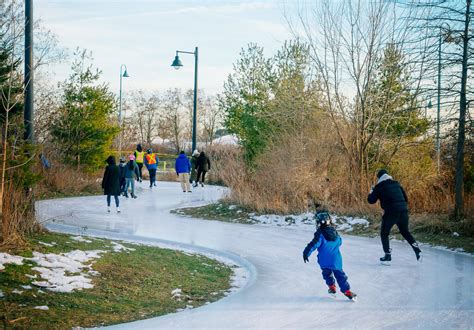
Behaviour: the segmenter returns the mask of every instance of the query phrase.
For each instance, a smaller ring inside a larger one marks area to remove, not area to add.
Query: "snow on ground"
[[[45,246],[50,247],[52,247],[58,243],[54,242],[48,243],[40,241],[38,243]]]
[[[250,214],[250,220],[258,224],[266,225],[270,225],[282,227],[307,228],[315,229],[315,224],[314,213],[307,212],[309,213],[303,213],[299,215],[277,215],[273,214],[261,215]],[[344,216],[339,216],[333,213],[331,216],[338,231],[348,232],[353,231],[355,226],[359,226],[365,229],[369,224],[369,220]],[[230,205],[228,209],[235,209],[236,205]]]
[[[1,253],[0,251],[0,270],[2,270],[6,267],[4,267],[5,264],[9,264],[22,265],[23,263],[24,258],[20,256],[13,256],[7,253]]]
[[[67,253],[55,254],[54,253],[44,254],[37,252],[33,252],[33,257],[28,259],[36,263],[38,266],[31,269],[39,272],[41,280],[33,281],[32,284],[38,287],[44,288],[50,291],[67,293],[76,290],[89,289],[93,287],[91,278],[88,278],[89,272],[92,268],[91,262],[96,259],[100,258],[100,255],[107,252],[100,250],[84,251],[78,250],[74,250]]]
[[[81,236],[74,236],[70,237],[70,239],[80,242],[87,243],[92,243],[92,241],[90,240],[85,239]]]
[[[45,254],[34,251],[33,257],[29,258],[18,256],[10,255],[6,253],[0,253],[0,270],[3,269],[5,264],[11,264],[22,265],[24,261],[31,261],[37,265],[31,269],[39,273],[39,279],[36,275],[24,274],[30,278],[35,280],[31,284],[37,287],[44,288],[50,291],[67,293],[76,290],[88,289],[93,288],[91,276],[96,276],[100,274],[92,269],[93,262],[101,257],[101,255],[108,252],[104,250],[92,250],[86,251],[78,250],[74,250],[69,252],[59,254],[51,253]],[[128,248],[121,244],[116,242],[112,242],[112,248],[113,252],[132,251],[135,249]],[[23,294],[22,290],[15,289],[10,292],[17,294]],[[75,240],[83,242],[93,242],[89,240],[75,238]],[[24,289],[33,289],[28,285],[20,287]]]
[[[124,252],[130,251],[134,251],[136,250],[132,248],[128,248],[119,243],[113,241],[112,244],[112,248],[114,252],[119,252],[126,251]]]
[[[79,228],[86,226],[102,237],[120,237],[139,242],[167,240],[170,244],[188,246],[190,250],[207,250],[211,253],[237,256],[249,275],[242,289],[217,302],[202,307],[160,317],[114,326],[114,329],[201,328],[383,328],[400,329],[421,328],[425,329],[472,328],[474,311],[474,257],[463,254],[423,247],[424,263],[418,263],[409,245],[404,242],[392,241],[392,267],[381,266],[378,260],[382,253],[380,239],[343,235],[342,253],[345,270],[352,288],[359,295],[358,303],[351,303],[339,292],[336,299],[328,297],[327,288],[321,276],[315,255],[311,256],[309,265],[302,262],[301,251],[311,239],[314,223],[298,227],[286,226],[257,226],[192,219],[168,213],[172,209],[198,206],[218,201],[226,190],[218,187],[206,186],[183,196],[179,183],[159,182],[157,189],[142,191],[138,200],[123,200],[121,214],[106,215],[105,197],[98,196],[39,202],[40,218],[44,220],[59,216],[64,224],[49,227],[77,233]],[[359,220],[352,219],[354,227]]]
[[[49,307],[47,306],[35,306],[34,309],[47,311],[48,309],[49,311]]]

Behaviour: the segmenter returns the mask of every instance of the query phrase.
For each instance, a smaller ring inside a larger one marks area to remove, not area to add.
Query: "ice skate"
[[[391,264],[391,254],[389,253],[385,253],[385,256],[381,258],[380,259],[381,264],[383,265],[390,266]]]
[[[422,262],[422,258],[423,259],[421,248],[420,250],[418,243],[416,243],[416,242],[412,244],[412,247],[415,253],[417,260],[417,261]]]
[[[354,302],[357,301],[357,294],[354,294],[356,293],[349,291],[351,290],[348,290],[344,292],[344,295],[349,299]]]
[[[328,292],[330,295],[331,296],[334,298],[336,297],[336,287],[333,283],[333,285],[330,285],[328,291]]]
[[[121,212],[119,207],[116,208],[117,213],[120,213]]]
[[[110,213],[111,211],[109,206],[107,209],[107,213]]]

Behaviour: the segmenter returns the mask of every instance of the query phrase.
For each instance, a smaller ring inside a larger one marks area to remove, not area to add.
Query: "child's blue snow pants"
[[[334,270],[326,268],[322,268],[322,275],[328,286],[336,284],[335,283],[335,281],[334,276],[336,279],[340,289],[343,293],[348,290],[350,290],[350,286],[347,280],[348,278],[344,272],[345,271],[339,270]]]

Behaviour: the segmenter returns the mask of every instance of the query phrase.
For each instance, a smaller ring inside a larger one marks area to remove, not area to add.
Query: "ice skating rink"
[[[316,252],[312,255],[310,264],[303,264],[302,251],[314,234],[309,230],[254,225],[245,225],[186,218],[168,213],[172,209],[206,204],[218,200],[226,191],[222,188],[210,186],[195,188],[193,193],[183,193],[178,183],[158,182],[158,187],[150,190],[145,181],[137,191],[138,199],[134,200],[121,198],[121,213],[116,215],[114,206],[110,215],[106,213],[105,196],[72,198],[38,202],[39,217],[55,230],[71,230],[77,233],[97,233],[139,241],[158,239],[204,248],[239,257],[248,262],[247,267],[249,271],[248,281],[241,290],[217,302],[198,308],[151,319],[110,327],[118,329],[195,328],[351,328],[442,329],[451,328],[474,329],[474,257],[458,253],[425,247],[423,264],[418,263],[409,245],[401,242],[392,242],[392,267],[382,266],[378,260],[382,253],[380,240],[343,235],[342,251],[344,267],[353,291],[358,294],[358,303],[349,302],[340,292],[336,299],[329,297],[316,260]]]

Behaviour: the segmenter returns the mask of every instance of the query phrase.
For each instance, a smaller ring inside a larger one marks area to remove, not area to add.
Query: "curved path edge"
[[[252,286],[256,279],[257,275],[257,271],[254,265],[247,260],[235,254],[216,250],[204,247],[165,240],[120,233],[103,231],[92,229],[84,229],[79,227],[67,225],[51,223],[47,223],[44,227],[51,231],[65,234],[78,235],[78,228],[83,236],[123,241],[127,243],[136,243],[161,248],[202,255],[223,263],[229,266],[237,266],[237,269],[232,269],[233,275],[231,278],[231,287],[229,293],[224,297],[210,304],[215,304],[241,292],[243,290]],[[135,327],[144,321],[149,321],[178,313],[175,312],[143,320],[131,321],[110,327],[124,326],[124,328]],[[205,308],[206,304],[195,309]],[[183,314],[188,310],[178,311]]]

